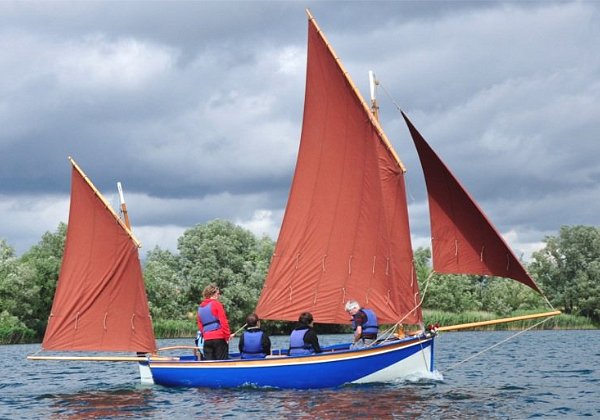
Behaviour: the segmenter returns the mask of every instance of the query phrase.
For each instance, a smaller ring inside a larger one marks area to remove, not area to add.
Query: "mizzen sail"
[[[437,155],[403,112],[404,118],[414,142],[422,165],[428,193],[431,228],[433,270],[439,273],[490,275],[514,279],[541,293],[539,288],[485,214],[444,163]]]
[[[261,318],[294,321],[303,311],[310,311],[318,323],[348,323],[350,318],[343,308],[346,300],[353,299],[376,311],[380,322],[421,323],[418,286],[413,263],[403,169],[389,142],[314,21],[309,18],[307,73],[303,127],[297,163],[286,211],[267,278],[256,310]]]
[[[48,325],[42,345],[43,350],[90,351],[117,351],[152,352],[156,350],[155,340],[143,280],[136,242],[129,231],[72,159],[72,172],[71,201],[64,256]]]

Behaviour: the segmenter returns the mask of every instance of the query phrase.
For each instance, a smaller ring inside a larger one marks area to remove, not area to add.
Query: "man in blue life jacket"
[[[352,326],[354,330],[354,340],[350,347],[352,350],[369,346],[377,339],[378,329],[378,323],[376,314],[370,309],[362,308],[356,300],[349,300],[345,305],[345,309],[352,317]]]
[[[271,342],[267,333],[260,328],[260,322],[259,317],[254,313],[250,313],[246,319],[246,329],[240,338],[238,347],[241,354],[241,359],[247,359],[264,358],[271,353]]]
[[[320,347],[317,335],[313,328],[313,317],[311,313],[307,312],[303,312],[299,317],[298,323],[295,327],[290,336],[290,340],[289,355],[292,356],[320,353],[322,351]]]

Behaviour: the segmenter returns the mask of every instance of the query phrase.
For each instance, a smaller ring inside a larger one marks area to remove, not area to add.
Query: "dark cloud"
[[[490,2],[472,1],[340,2],[232,2],[101,2],[0,2],[0,165],[0,235],[22,252],[68,216],[69,167],[66,157],[72,155],[101,191],[114,200],[116,180],[123,182],[136,231],[149,249],[155,244],[172,248],[184,228],[216,218],[230,219],[261,233],[276,235],[286,200],[298,146],[304,94],[306,26],[305,8],[309,7],[362,92],[367,92],[367,70],[375,70],[385,89],[412,120],[516,248],[529,253],[563,224],[594,224],[600,205],[590,198],[598,196],[600,173],[598,166],[600,119],[600,21],[596,2]],[[382,122],[408,169],[409,197],[415,244],[427,244],[428,219],[422,177],[410,138],[395,106],[380,88]]]

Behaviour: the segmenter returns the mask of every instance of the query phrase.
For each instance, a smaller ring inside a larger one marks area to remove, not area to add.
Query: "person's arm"
[[[212,308],[213,310],[213,314],[218,318],[223,334],[223,338],[227,341],[229,341],[231,333],[230,328],[224,308],[221,302],[215,301],[219,303],[217,305],[213,304]]]
[[[362,335],[362,326],[360,325],[358,325],[355,331],[354,336],[354,342],[355,342],[359,341]]]
[[[360,340],[362,336],[363,326],[366,322],[367,321],[366,316],[362,311],[359,311],[354,317],[356,328],[354,334],[354,342],[356,342]]]
[[[242,353],[244,344],[244,334],[241,334],[240,338],[239,339],[239,343],[238,348],[240,353]]]
[[[267,355],[269,355],[271,352],[271,342],[269,337],[267,333],[263,332],[262,339],[262,346],[263,352]]]
[[[312,329],[311,329],[305,334],[304,339],[305,343],[310,344],[313,348],[316,353],[318,353],[322,352],[318,339],[316,332]]]

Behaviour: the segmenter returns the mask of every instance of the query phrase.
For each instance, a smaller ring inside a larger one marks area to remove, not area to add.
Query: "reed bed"
[[[468,311],[461,313],[456,313],[433,310],[424,310],[423,314],[425,325],[436,324],[443,326],[447,326],[484,321],[507,317],[514,317],[532,314],[547,311],[542,309],[537,311],[519,311],[506,315],[501,316],[495,313],[479,311]],[[593,324],[591,320],[585,317],[565,314],[562,314],[551,318],[534,328],[537,329],[597,329],[598,327]],[[483,331],[512,330],[520,330],[528,328],[540,322],[540,319],[527,320],[481,327],[476,330]]]

